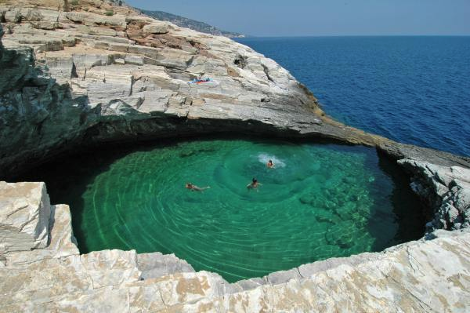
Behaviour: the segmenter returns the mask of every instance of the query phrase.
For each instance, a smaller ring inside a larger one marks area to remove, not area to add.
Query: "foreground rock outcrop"
[[[4,196],[15,186],[18,194],[11,196],[17,201],[32,198],[41,198],[35,209],[42,213],[51,207],[51,217],[47,223],[50,239],[47,247],[16,251],[0,249],[0,312],[48,312],[52,311],[107,312],[276,312],[320,311],[325,312],[377,312],[430,312],[467,311],[470,303],[470,233],[438,231],[433,234],[434,239],[412,242],[388,249],[381,253],[367,253],[347,258],[332,259],[304,265],[290,271],[273,273],[264,278],[229,284],[217,274],[202,271],[196,272],[184,262],[172,256],[157,254],[137,254],[133,251],[107,250],[80,255],[72,237],[70,210],[64,205],[50,206],[42,183],[29,183],[31,189],[25,190],[22,185],[0,183],[0,194]],[[29,217],[32,223],[37,223],[39,217],[27,215],[24,211],[21,216]],[[0,227],[0,237],[5,232]]]
[[[382,155],[393,159],[411,175],[413,188],[431,208],[428,239],[404,244],[387,251],[319,262],[230,285],[215,273],[196,272],[183,260],[157,253],[139,255],[132,251],[105,250],[80,256],[72,233],[69,208],[65,205],[50,205],[44,184],[36,183],[0,184],[0,311],[188,311],[240,312],[249,311],[467,311],[470,305],[470,259],[469,232],[470,159],[442,152],[394,142],[338,123],[323,113],[313,95],[275,62],[229,39],[199,33],[149,18],[126,6],[117,6],[102,0],[80,0],[79,5],[59,0],[0,0],[0,37],[6,32],[0,44],[0,178],[7,178],[61,152],[97,144],[227,132],[322,139],[375,146]],[[189,83],[197,77],[212,78],[209,82]],[[454,232],[432,231],[441,228]]]
[[[0,181],[0,201],[1,205],[0,216],[0,250],[5,251],[27,250],[46,247],[48,242],[48,225],[51,211],[49,201],[44,183],[40,184],[29,183],[9,184]]]

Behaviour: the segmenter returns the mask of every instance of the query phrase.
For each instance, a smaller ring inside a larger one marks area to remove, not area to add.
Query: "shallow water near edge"
[[[204,140],[181,142],[138,149],[113,149],[96,154],[92,152],[62,159],[32,171],[26,179],[46,181],[53,203],[66,203],[71,206],[74,230],[81,253],[112,248],[150,252],[173,253],[189,262],[196,270],[207,270],[219,273],[230,282],[252,277],[260,277],[275,271],[288,269],[307,263],[332,257],[346,256],[368,251],[380,251],[387,247],[422,237],[424,221],[419,203],[406,185],[407,181],[385,160],[380,160],[372,148],[273,141],[236,140]],[[202,187],[209,186],[204,192],[191,191],[185,188],[187,181]],[[255,176],[262,185],[257,190],[250,190],[246,187]],[[266,163],[270,158],[275,162],[275,169],[266,168]]]

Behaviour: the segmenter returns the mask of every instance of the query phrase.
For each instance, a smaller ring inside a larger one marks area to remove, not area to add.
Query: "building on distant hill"
[[[240,38],[245,37],[245,35],[233,32],[224,31],[217,28],[206,23],[197,21],[180,16],[160,11],[139,10],[143,13],[147,15],[162,21],[167,21],[175,24],[181,27],[185,27],[193,30],[209,34],[223,36],[231,38]]]

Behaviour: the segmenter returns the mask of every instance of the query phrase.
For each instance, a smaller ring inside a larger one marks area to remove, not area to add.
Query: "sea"
[[[464,156],[470,156],[470,37],[406,36],[372,37],[326,37],[242,38],[237,41],[248,46],[274,60],[289,71],[298,80],[309,88],[319,100],[324,111],[329,115],[342,122],[369,132],[384,136],[396,141],[445,151]]]

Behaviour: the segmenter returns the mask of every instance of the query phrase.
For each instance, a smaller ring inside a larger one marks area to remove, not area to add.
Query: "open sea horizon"
[[[420,36],[314,36],[292,37],[254,37],[238,38],[237,41],[252,48],[277,62],[314,93],[326,113],[336,119],[351,126],[401,142],[445,151],[470,157],[470,36]]]

